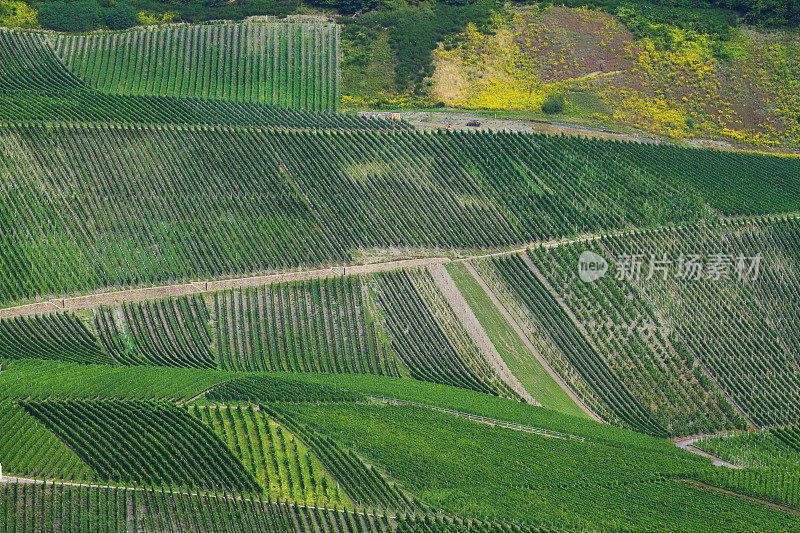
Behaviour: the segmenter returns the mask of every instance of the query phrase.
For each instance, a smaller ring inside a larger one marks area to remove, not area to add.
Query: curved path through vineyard
[[[692,436],[690,437],[677,438],[675,443],[677,447],[694,454],[713,460],[716,465],[734,469],[741,469],[741,466],[737,466],[714,455],[708,453],[694,446],[692,444],[704,436]]]

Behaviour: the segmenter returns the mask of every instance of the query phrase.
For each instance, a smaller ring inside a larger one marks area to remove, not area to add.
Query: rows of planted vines
[[[293,379],[271,376],[249,376],[229,380],[206,392],[204,396],[208,401],[220,401],[270,402],[277,401],[307,403],[351,402],[361,400],[362,396],[353,392],[323,384],[317,384],[292,380]]]
[[[602,359],[597,350],[533,271],[518,254],[493,259],[494,265],[500,275],[514,292],[516,296],[527,308],[558,348],[594,391],[626,425],[638,431],[657,436],[664,436],[669,432],[655,420],[649,410],[633,396],[614,370]]]
[[[795,217],[725,222],[717,226],[695,225],[664,232],[651,231],[603,238],[602,242],[611,261],[630,264],[635,255],[641,264],[642,272],[637,283],[667,322],[675,329],[695,364],[703,366],[733,402],[757,425],[797,424],[800,420],[800,305],[800,222]],[[651,255],[661,261],[667,258],[668,271],[649,276]]]
[[[63,441],[87,464],[95,471],[98,479],[116,482],[170,486],[256,491],[260,487],[242,464],[212,431],[189,415],[188,411],[173,404],[136,401],[26,401],[20,403],[28,413],[34,417]]]
[[[214,431],[239,459],[269,495],[276,500],[288,500],[307,503],[315,506],[334,507],[352,506],[343,491],[324,469],[318,459],[292,434],[252,407],[242,408],[228,406],[221,408],[209,407],[189,408],[191,413]]]
[[[359,403],[326,405],[280,404],[279,409],[298,424],[304,424],[356,451],[374,465],[379,465],[421,501],[447,513],[455,513],[464,518],[475,517],[499,519],[510,517],[546,525],[551,524],[570,529],[603,531],[618,528],[637,531],[731,531],[778,530],[782,527],[795,528],[799,518],[782,512],[777,514],[757,504],[717,494],[680,483],[694,479],[713,468],[709,461],[687,453],[644,453],[625,447],[599,446],[593,443],[547,437],[480,424],[423,408]],[[783,524],[769,523],[775,516],[780,516]]]
[[[786,505],[795,509],[800,509],[800,468],[762,468],[732,469],[723,467],[704,471],[697,476],[697,481],[732,491],[739,494],[756,498],[778,504]]]
[[[271,285],[255,289],[230,291],[217,294],[215,298],[216,331],[220,361],[223,368],[238,371],[279,371],[349,373],[365,373],[379,375],[397,376],[398,372],[395,360],[387,355],[385,347],[379,342],[374,322],[366,315],[360,280],[356,277],[316,279],[308,282]]]
[[[177,491],[173,489],[76,486],[55,483],[35,484],[20,482],[8,482],[0,485],[0,526],[5,533],[27,533],[35,531],[58,533],[104,533],[134,531],[142,533],[161,533],[167,531],[194,533],[218,532],[223,533],[311,533],[317,531],[338,531],[354,533],[394,533],[397,519],[350,511],[304,506],[276,500],[264,495],[245,494],[236,496]],[[467,527],[456,521],[456,530],[444,527],[444,523],[411,516],[404,518],[398,520],[403,531],[510,533],[507,525],[489,523]],[[531,529],[529,533],[545,533],[537,529]]]
[[[125,94],[108,94],[93,88],[71,73],[57,58],[53,50],[40,33],[0,29],[0,121],[133,123],[148,124],[214,124],[230,126],[245,126],[324,129],[370,129],[387,130],[406,129],[408,125],[400,121],[391,121],[323,111],[321,104],[309,105],[307,109],[290,108],[288,103],[282,107],[251,101],[223,100],[190,97]],[[308,84],[291,88],[309,101],[315,97]],[[335,87],[325,86],[325,92],[336,91]],[[299,71],[293,70],[294,75],[300,75]]]
[[[772,433],[785,444],[797,452],[800,452],[800,430],[796,427],[789,427],[785,428],[772,428]]]
[[[136,531],[137,521],[135,517],[137,513],[143,513],[143,506],[137,510],[133,489],[110,487],[75,486],[56,483],[39,483],[7,482],[0,487],[0,522],[5,533],[21,533],[37,531],[73,533],[102,533]]]
[[[181,401],[198,396],[210,388],[231,378],[228,372],[191,368],[172,368],[160,366],[131,366],[82,364],[43,360],[19,360],[5,366],[0,374],[0,399],[22,398],[43,399],[85,399],[104,398]]]
[[[242,23],[225,23],[136,28],[125,32],[97,33],[86,35],[59,35],[53,38],[56,54],[76,76],[100,91],[117,94],[187,97],[261,103],[275,106],[333,112],[338,110],[339,32],[334,23],[254,21]]]
[[[103,346],[117,362],[128,365],[141,364],[164,366],[204,368],[216,368],[216,357],[211,350],[212,336],[209,312],[202,297],[192,296],[150,301],[111,308],[105,306],[95,312],[95,322]]]
[[[733,152],[699,149],[687,150],[668,144],[656,150],[638,150],[634,144],[620,144],[619,149],[625,159],[644,171],[664,177],[667,182],[691,195],[700,194],[715,209],[727,215],[755,215],[767,213],[784,213],[800,211],[800,182],[796,179],[799,163],[797,158],[776,157],[763,154],[749,154],[745,157],[739,157]]]
[[[453,344],[453,337],[448,335],[411,280],[414,273],[396,271],[374,276],[378,286],[377,299],[386,316],[386,326],[393,339],[392,348],[409,369],[411,377],[415,379],[470,389],[489,394],[498,395],[500,391],[496,376],[476,347],[472,352],[461,352]]]
[[[720,434],[704,437],[694,442],[694,446],[737,467],[746,468],[787,468],[800,469],[800,443],[796,447],[782,438],[780,433],[791,429],[772,428],[762,430]]]
[[[99,364],[112,362],[108,355],[104,353],[97,340],[81,321],[73,315],[64,313],[55,313],[28,317],[0,320],[0,359],[20,359],[24,358],[61,360],[74,362]]]
[[[7,302],[41,294],[58,294],[109,286],[125,286],[254,273],[351,261],[354,251],[397,246],[427,248],[491,248],[590,231],[692,219],[706,212],[697,198],[666,185],[659,176],[639,173],[635,183],[626,181],[630,168],[610,165],[603,150],[624,155],[615,142],[604,146],[583,139],[488,133],[295,132],[221,128],[191,128],[8,125],[0,139],[0,168],[8,176],[0,202],[0,224],[6,229],[0,238],[0,301]],[[23,213],[35,222],[22,229],[15,223]],[[630,205],[642,202],[645,193],[649,209],[639,210]],[[572,176],[589,176],[577,188]]]
[[[416,511],[417,507],[408,498],[400,488],[388,482],[375,466],[366,466],[354,452],[342,449],[334,440],[295,420],[286,408],[290,404],[274,404],[269,407],[261,405],[260,410],[299,437],[341,485],[355,504],[375,508],[392,509],[396,511]]]
[[[670,432],[678,434],[708,433],[744,424],[721,393],[702,372],[672,331],[658,319],[652,306],[629,278],[618,279],[618,270],[612,265],[607,275],[592,283],[583,283],[578,276],[578,260],[582,253],[588,250],[600,255],[604,253],[602,245],[594,243],[575,243],[553,248],[538,247],[527,252],[532,262],[571,311],[598,350],[599,355],[616,374],[640,404],[647,405],[654,402],[657,407],[652,413],[653,418]]]
[[[0,464],[2,464],[4,475],[16,475],[29,477],[85,481],[95,479],[92,469],[69,448],[60,441],[33,417],[15,403],[5,401],[0,403]]]

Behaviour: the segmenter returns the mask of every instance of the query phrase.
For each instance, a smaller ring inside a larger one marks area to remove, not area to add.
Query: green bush
[[[563,94],[550,94],[540,108],[545,114],[554,114],[563,113],[565,106],[565,98]]]
[[[123,30],[134,26],[137,22],[137,11],[132,5],[124,2],[120,2],[111,10],[106,19],[106,24],[109,29],[114,30]]]

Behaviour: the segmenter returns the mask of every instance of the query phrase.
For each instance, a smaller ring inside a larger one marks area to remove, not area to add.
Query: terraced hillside
[[[51,39],[56,53],[71,72],[92,87],[105,93],[184,97],[258,103],[279,107],[331,112],[338,111],[339,27],[331,23],[261,21],[244,23],[221,23],[202,25],[178,25],[159,28],[139,28],[124,32],[69,36],[59,35]]]
[[[581,139],[495,132],[413,131],[408,124],[336,114],[337,27],[269,22],[170,27],[70,37],[0,30],[0,426],[0,461],[7,476],[0,485],[0,531],[249,533],[259,531],[346,533],[607,531],[734,532],[800,530],[797,509],[800,479],[791,460],[798,441],[797,320],[799,160]],[[680,449],[667,437],[756,426],[769,429],[768,439],[704,447],[732,458],[748,446],[778,465],[720,469],[685,441]],[[622,258],[652,252],[684,268],[702,255],[703,278],[623,276]],[[576,255],[592,250],[610,265],[606,276],[593,284],[580,282]]]

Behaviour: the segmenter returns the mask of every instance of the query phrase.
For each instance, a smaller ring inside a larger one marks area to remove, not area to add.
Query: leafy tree
[[[102,17],[101,9],[97,0],[83,0],[75,2],[64,2],[60,1],[43,3],[39,11],[39,21],[43,27],[59,31],[76,33],[89,31],[99,27]]]
[[[130,4],[125,2],[121,2],[116,4],[106,18],[106,24],[110,30],[120,30],[130,28],[137,24],[137,10]]]

